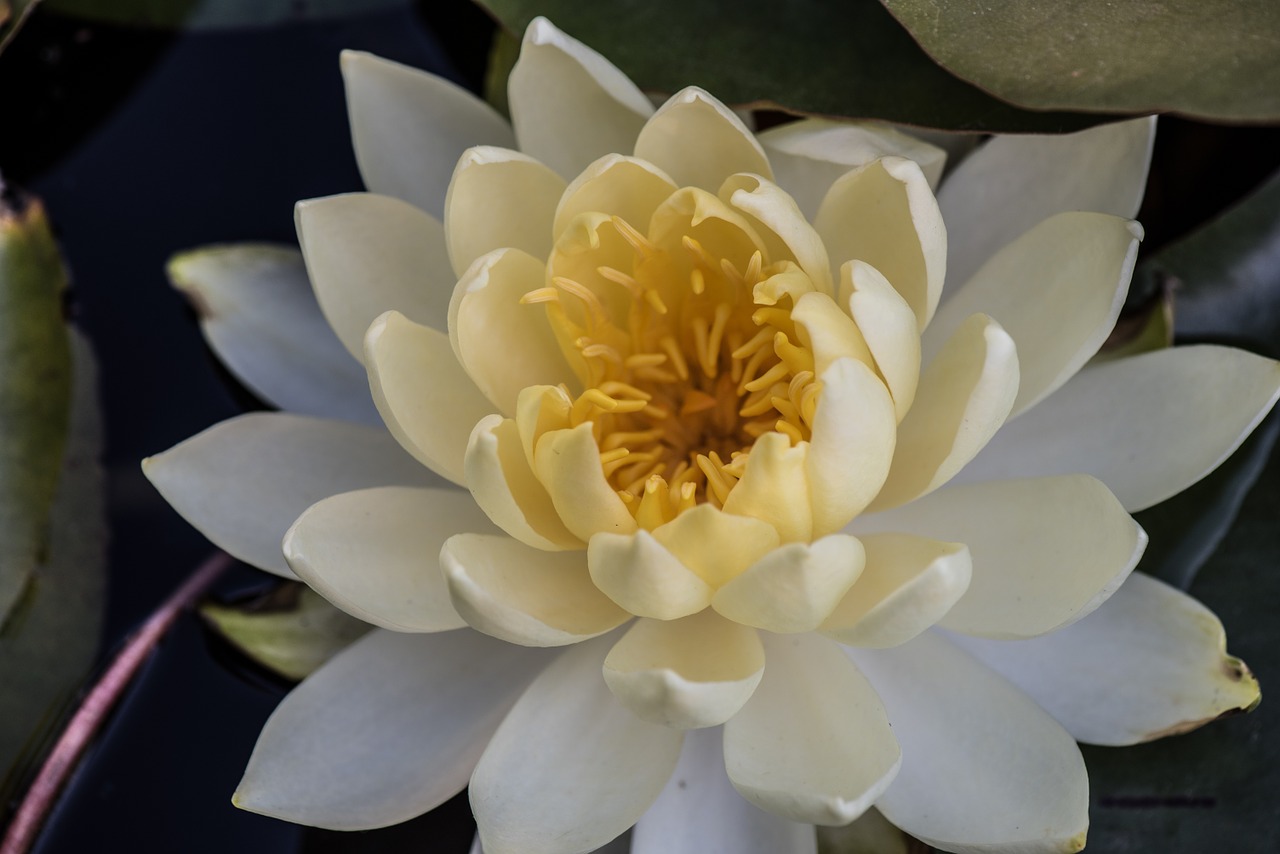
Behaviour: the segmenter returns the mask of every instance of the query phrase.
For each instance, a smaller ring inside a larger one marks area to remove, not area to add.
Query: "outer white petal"
[[[876,692],[833,642],[811,633],[766,638],[767,664],[764,679],[741,712],[725,726],[724,752],[728,776],[739,793],[756,805],[784,818],[818,824],[845,824],[857,818],[881,795],[896,775],[900,761],[898,745]]]
[[[444,540],[462,531],[487,532],[495,530],[486,516],[458,490],[393,487],[381,487],[338,494],[317,503],[304,512],[284,536],[283,550],[290,567],[302,579],[337,606],[363,620],[395,631],[430,632],[461,628],[467,624],[452,607],[437,557]]]
[[[937,186],[946,158],[944,150],[878,122],[841,122],[811,118],[786,124],[760,133],[758,137],[774,168],[778,183],[794,197],[807,217],[813,219],[829,187],[846,172],[886,156],[896,156],[917,162],[932,188]]]
[[[871,513],[906,503],[946,483],[979,453],[1004,422],[1016,397],[1019,377],[1017,353],[1012,339],[989,317],[975,314],[962,324],[921,376],[913,408],[899,425],[893,463],[883,487],[868,509]]]
[[[1078,747],[1067,732],[1025,694],[936,634],[928,633],[892,650],[849,650],[884,702],[902,751],[902,765],[897,777],[875,805],[891,822],[930,845],[961,854],[1016,852],[1058,854],[1082,849],[1088,822],[1088,778]]]
[[[586,554],[592,580],[608,596],[632,614],[664,620],[670,620],[691,615],[706,608],[711,602],[713,588],[700,576],[674,556],[647,531],[640,530],[631,535],[599,533],[591,538]]]
[[[294,210],[297,229],[311,281],[324,315],[350,353],[359,360],[364,360],[364,334],[373,320],[388,310],[397,310],[413,321],[444,330],[454,279],[445,251],[442,223],[400,199],[361,192],[299,202]]]
[[[463,533],[449,538],[438,555],[455,608],[474,628],[506,641],[527,646],[562,646],[606,633],[632,618],[595,588],[588,574],[585,556],[579,551],[554,552],[537,549],[507,537]]]
[[[1193,598],[1142,573],[1136,573],[1092,615],[1061,631],[1025,641],[1005,642],[957,636],[951,639],[1016,684],[1052,715],[1079,741],[1114,746],[1133,744],[1193,729],[1221,715],[1255,706],[1259,699],[1258,684],[1243,662],[1226,654],[1223,627],[1214,614]]]
[[[959,482],[1078,472],[1090,474],[1103,481],[1130,512],[1141,510],[1178,493],[1217,467],[1261,421],[1280,395],[1280,363],[1232,348],[1201,345],[1167,349],[1086,368],[1048,399],[1002,429],[986,449],[960,474]]]
[[[921,361],[921,344],[916,318],[909,305],[881,273],[869,264],[855,260],[842,265],[838,303],[847,307],[850,315],[859,328],[878,370],[893,398],[897,419],[900,423],[913,404],[919,380]]]
[[[736,714],[759,684],[765,665],[764,649],[755,630],[724,619],[708,609],[698,614],[673,621],[639,619],[613,647],[603,665],[604,679],[617,698],[640,718],[665,726],[686,729],[717,726]]]
[[[446,191],[457,158],[467,147],[484,144],[511,147],[515,139],[510,127],[496,111],[467,91],[439,77],[365,53],[344,50],[341,61],[356,157],[364,182],[370,191],[397,196],[437,217],[442,216]]]
[[[835,273],[849,260],[861,260],[877,268],[912,307],[921,330],[929,323],[940,297],[947,265],[947,233],[929,185],[915,162],[888,156],[844,175],[831,186],[813,223],[824,241]]]
[[[719,851],[741,854],[818,854],[814,831],[811,825],[789,821],[759,809],[738,795],[725,773],[721,731],[717,729],[692,730],[686,734],[682,752],[674,773],[650,809],[639,819],[632,833],[631,854],[708,854]]]
[[[1143,196],[1154,138],[1155,116],[1103,125],[1070,135],[999,135],[969,155],[943,183],[937,199],[945,220],[951,248],[948,260],[950,282],[964,283],[996,251],[1034,224],[1056,213],[1073,210],[1102,212],[1126,218],[1135,217]]]
[[[898,509],[865,519],[859,527],[908,532],[966,543],[972,555],[973,571],[968,591],[942,621],[944,626],[961,632],[996,638],[1023,638],[1043,634],[1075,622],[1093,611],[1121,585],[1142,555],[1148,538],[1104,485],[1088,475],[1065,476],[1002,481],[946,488]]]
[[[627,77],[600,54],[556,28],[546,18],[537,17],[527,27],[518,59],[510,74],[507,91],[514,128],[520,148],[570,180],[595,159],[613,152],[629,152],[644,122],[654,111],[648,99]]]
[[[251,413],[219,423],[164,452],[143,461],[143,472],[171,505],[213,543],[243,561],[285,577],[291,577],[280,543],[289,526],[311,505],[331,495],[374,486],[429,486],[434,478],[407,455],[383,429],[282,413]]]
[[[448,188],[444,219],[449,259],[457,276],[461,277],[476,259],[493,250],[511,247],[545,260],[552,246],[552,225],[557,204],[566,187],[565,181],[545,165],[522,153],[504,148],[483,146],[466,150],[459,160]]]
[[[406,450],[427,467],[455,483],[465,485],[464,459],[469,437],[475,424],[492,412],[493,405],[477,388],[458,362],[445,334],[433,328],[416,324],[396,312],[388,312],[375,320],[368,330],[365,342],[365,362],[372,396],[387,428]]]
[[[924,360],[928,363],[969,315],[981,312],[995,317],[1017,345],[1020,377],[1019,392],[1010,417],[1034,405],[1062,385],[1092,357],[1111,332],[1123,306],[1143,230],[1136,222],[1104,214],[1070,212],[1056,215],[1031,228],[1002,249],[942,306],[923,336]]]
[[[697,87],[688,87],[670,98],[646,123],[636,139],[634,152],[637,157],[650,161],[664,171],[681,187],[694,186],[716,194],[726,178],[737,172],[749,172],[773,179],[767,156],[754,136],[734,113],[707,92]]]
[[[241,808],[294,822],[333,829],[359,830],[396,824],[430,810],[461,790],[500,720],[548,658],[545,653],[505,644],[468,630],[422,635],[375,630],[330,660],[286,697],[266,722],[233,800]]]
[[[605,637],[568,648],[527,690],[493,737],[471,778],[470,799],[486,854],[559,854],[566,851],[588,851],[607,843],[630,827],[656,798],[677,763],[683,732],[640,720],[615,699],[599,674],[610,642]]]
[[[173,285],[183,291],[196,310],[204,336],[222,363],[254,393],[281,409],[311,415],[376,424],[379,418],[369,398],[367,383],[358,363],[353,361],[324,318],[307,277],[301,254],[296,250],[268,244],[235,244],[198,249],[176,255],[166,268]]]

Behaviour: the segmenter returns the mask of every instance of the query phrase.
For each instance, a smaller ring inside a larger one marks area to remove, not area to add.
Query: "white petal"
[[[264,726],[233,801],[241,808],[294,822],[333,829],[359,830],[396,824],[430,810],[461,790],[500,720],[547,659],[545,653],[504,644],[468,630],[435,634],[407,634],[375,630],[330,660],[286,697]]]
[[[1012,340],[992,318],[976,314],[963,323],[923,373],[912,409],[899,425],[893,463],[885,483],[868,510],[874,512],[906,503],[946,483],[979,453],[1005,421],[1019,389],[1018,357]]]
[[[704,503],[682,513],[673,520],[655,529],[652,537],[683,563],[711,585],[717,588],[740,573],[779,545],[779,536],[772,525],[753,518],[731,514]]]
[[[439,221],[397,198],[366,193],[335,196],[299,202],[295,209],[297,229],[309,275],[324,315],[350,353],[363,361],[365,333],[372,321],[387,310],[396,310],[416,322],[444,330],[454,279],[445,252],[443,227]]]
[[[546,18],[537,17],[527,27],[518,59],[510,74],[507,91],[514,128],[520,148],[570,180],[595,159],[613,152],[630,152],[640,129],[654,110],[646,97],[627,77],[600,54],[557,29]]]
[[[1082,849],[1088,821],[1088,782],[1085,766],[1075,742],[1047,713],[1009,683],[932,632],[893,649],[848,651],[882,697],[903,753],[898,776],[876,805],[891,822],[930,845],[954,852],[1019,852],[1053,854]]]
[[[380,414],[387,427],[404,448],[427,467],[455,483],[465,485],[464,459],[469,437],[475,424],[492,412],[493,405],[476,387],[458,362],[445,334],[433,328],[416,324],[396,312],[387,312],[370,326],[365,340],[368,383]]]
[[[644,161],[618,154],[610,154],[592,163],[570,183],[558,204],[554,220],[553,234],[558,238],[575,217],[587,212],[600,212],[619,217],[645,232],[654,211],[679,188],[655,166]]]
[[[529,687],[493,737],[471,779],[470,798],[486,854],[561,854],[566,851],[589,851],[613,839],[631,826],[656,798],[677,763],[683,732],[639,720],[614,697],[601,677],[601,669],[610,641],[603,638],[569,648]]]
[[[920,337],[915,316],[908,304],[881,273],[869,264],[855,260],[842,265],[839,294],[839,303],[848,307],[850,315],[859,328],[879,373],[892,396],[897,420],[901,422],[914,402],[918,384],[922,359]]]
[[[941,308],[923,337],[924,359],[929,362],[966,318],[981,311],[996,318],[1018,347],[1020,377],[1019,392],[1010,417],[1034,405],[1068,380],[1094,355],[1113,329],[1124,303],[1143,229],[1136,222],[1102,214],[1071,212],[1054,216],[1031,228],[997,253]]]
[[[784,818],[818,824],[846,824],[866,810],[894,779],[900,760],[898,746],[876,692],[833,642],[812,634],[767,637],[767,664],[764,679],[741,712],[725,726],[724,752],[728,776],[739,793],[756,805]]]
[[[947,233],[928,183],[915,162],[889,156],[848,173],[832,185],[813,223],[825,242],[835,272],[849,260],[861,260],[877,268],[912,307],[920,330],[928,324],[940,297],[947,264]]]
[[[950,487],[895,510],[865,519],[863,526],[902,531],[965,543],[972,554],[973,570],[970,588],[943,620],[943,626],[966,633],[998,638],[1022,638],[1043,634],[1070,624],[1092,612],[1116,590],[1133,569],[1146,546],[1147,536],[1100,481],[1081,475],[1003,481]]]
[[[383,429],[281,413],[251,413],[219,423],[164,452],[143,461],[143,472],[171,505],[213,543],[244,562],[286,577],[292,577],[280,545],[285,532],[308,507],[331,495],[368,487],[393,485],[432,486],[433,477],[407,455]]]
[[[923,537],[892,533],[863,535],[862,539],[866,552],[866,566],[860,577],[822,625],[821,632],[848,645],[876,648],[892,647],[907,642],[935,624],[955,605],[969,585],[972,567],[969,551],[963,544],[943,542]]]
[[[283,543],[284,556],[295,573],[334,604],[364,621],[397,631],[430,632],[461,628],[467,624],[452,607],[437,557],[444,540],[462,531],[487,532],[495,530],[485,515],[459,490],[380,487],[338,494],[312,505],[286,533]]]
[[[828,295],[834,294],[830,262],[822,238],[801,212],[795,201],[778,185],[752,174],[739,174],[730,177],[719,190],[719,198],[747,216],[758,232],[765,236],[776,236],[780,250],[770,252],[772,262],[793,259],[819,290]]]
[[[683,749],[674,773],[650,809],[639,819],[632,833],[631,854],[708,854],[719,851],[741,854],[818,854],[812,826],[786,820],[758,808],[737,794],[725,773],[721,731],[717,729],[692,730],[686,734]]]
[[[545,261],[552,245],[552,225],[557,204],[566,187],[565,181],[540,162],[517,151],[487,146],[468,149],[459,160],[448,188],[444,219],[449,258],[456,276],[461,277],[476,259],[496,249],[515,248]]]
[[[936,187],[946,160],[946,153],[942,149],[878,122],[838,122],[810,117],[761,132],[758,137],[774,168],[778,183],[794,197],[807,217],[814,218],[825,194],[835,181],[849,171],[885,156],[896,156],[917,162],[931,187]]]
[[[854,537],[839,534],[825,537],[813,543],[789,543],[769,553],[718,590],[712,602],[714,609],[729,619],[777,633],[811,632],[822,623],[846,594],[862,572],[865,556],[861,543]]]
[[[344,50],[341,61],[357,163],[367,188],[373,192],[398,196],[436,217],[442,216],[446,191],[455,163],[464,149],[480,144],[514,146],[512,130],[496,111],[467,91],[439,77],[365,53]]]
[[[751,517],[767,522],[775,528],[783,541],[809,541],[814,534],[807,459],[811,449],[806,442],[792,447],[790,438],[778,432],[769,432],[761,435],[752,446],[742,478],[733,486],[723,506],[724,514]]]
[[[1242,661],[1225,653],[1225,633],[1216,615],[1193,598],[1142,573],[1136,573],[1092,615],[1067,628],[1038,638],[1013,643],[956,636],[952,640],[1016,684],[1052,715],[1079,741],[1113,746],[1128,745],[1190,730],[1232,711],[1252,708],[1259,700],[1258,684]]]
[[[365,376],[326,322],[315,297],[299,251],[267,244],[232,244],[184,252],[171,259],[166,269],[174,287],[184,292],[198,314],[202,333],[223,364],[255,394],[281,409],[311,415],[376,424],[379,418],[370,400]]]
[[[959,482],[1078,472],[1090,474],[1104,482],[1130,512],[1141,510],[1178,493],[1217,467],[1261,421],[1280,395],[1280,364],[1234,348],[1201,345],[1166,349],[1090,367],[1080,372],[1054,395],[1003,428],[984,451],[960,474]]]
[[[500,639],[527,646],[559,646],[578,642],[608,632],[631,618],[606,597],[591,582],[584,555],[579,551],[552,552],[536,549],[508,537],[461,534],[447,539],[439,558],[456,609],[475,628]]]
[[[459,360],[476,385],[503,414],[514,414],[520,391],[529,386],[576,381],[560,350],[542,307],[522,304],[520,300],[525,293],[544,286],[545,264],[522,251],[507,249],[493,252],[478,260],[458,281],[450,314],[449,335]]]
[[[615,645],[604,661],[604,679],[617,698],[640,718],[664,726],[689,729],[720,725],[738,712],[758,685],[765,666],[764,651],[756,631],[724,619],[708,609],[698,614],[673,621],[639,619]]]
[[[1102,125],[1070,135],[1008,135],[995,137],[966,158],[943,183],[938,196],[951,247],[948,261],[950,281],[957,284],[966,281],[987,259],[1031,225],[1062,211],[1094,211],[1131,219],[1137,212],[1144,192],[1157,120],[1154,116]]]
[[[693,186],[716,194],[727,177],[738,172],[756,173],[772,180],[772,174],[766,155],[753,135],[736,115],[710,94],[697,87],[689,87],[671,97],[645,124],[636,140],[634,153],[637,157],[650,161],[669,175],[680,187]]]
[[[599,451],[590,422],[584,422],[575,428],[550,431],[539,440],[535,453],[535,472],[549,495],[557,513],[567,529],[584,541],[601,532],[627,534],[638,529],[634,517],[605,479],[599,457]]]
[[[710,605],[713,590],[707,582],[673,555],[647,531],[640,530],[631,535],[599,533],[591,538],[587,552],[587,559],[593,581],[604,593],[632,614],[664,620],[676,619],[696,613]]]

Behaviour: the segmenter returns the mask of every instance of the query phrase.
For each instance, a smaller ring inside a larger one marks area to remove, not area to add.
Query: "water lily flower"
[[[1170,497],[1216,467],[1254,427],[1280,394],[1277,364],[1230,347],[1181,347],[1090,365],[1122,307],[1142,230],[1133,220],[1145,181],[1155,120],[1126,121],[1063,137],[994,138],[961,163],[938,189],[943,152],[881,125],[804,120],[756,135],[708,92],[687,88],[657,107],[604,58],[539,18],[530,27],[509,83],[512,123],[444,80],[361,53],[342,57],[357,156],[369,191],[300,203],[299,234],[314,301],[300,267],[270,290],[237,285],[200,292],[209,338],[253,388],[296,413],[251,414],[220,424],[146,462],[147,475],[173,506],[220,547],[268,571],[301,578],[338,606],[378,627],[296,687],[266,724],[235,800],[242,808],[336,830],[381,827],[427,811],[468,785],[485,852],[590,852],[630,829],[632,852],[814,852],[814,825],[849,825],[873,807],[904,831],[947,851],[1078,851],[1087,831],[1088,779],[1076,742],[1125,745],[1179,731],[1257,702],[1257,684],[1225,651],[1221,623],[1193,598],[1133,570],[1147,539],[1129,514]],[[176,265],[189,286],[220,275],[212,258],[194,255]]]

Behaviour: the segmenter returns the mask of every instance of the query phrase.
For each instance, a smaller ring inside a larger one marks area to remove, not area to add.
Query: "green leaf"
[[[1171,289],[1166,287],[1158,287],[1151,296],[1137,305],[1131,310],[1126,306],[1110,335],[1092,361],[1097,363],[1140,354],[1172,346],[1174,329],[1174,304]]]
[[[177,28],[198,30],[271,26],[289,22],[314,21],[379,11],[406,6],[411,0],[253,0],[44,0],[47,8],[62,15],[110,23],[159,28]]]
[[[728,103],[777,108],[802,113],[870,118],[956,130],[977,131],[1066,132],[1108,120],[1102,117],[1025,111],[998,100],[942,70],[919,47],[883,7],[873,2],[739,0],[729,6],[719,0],[621,0],[611,3],[583,3],[578,0],[476,0],[509,29],[520,34],[535,16],[544,15],[566,32],[605,55],[643,89],[671,94],[689,85],[699,85]]]
[[[489,56],[484,83],[484,96],[486,101],[505,117],[510,117],[510,111],[507,92],[507,80],[518,58],[521,44],[520,40],[507,30],[499,27],[495,33]]]
[[[253,660],[291,680],[301,680],[370,629],[369,625],[337,609],[305,585],[295,582],[286,582],[266,596],[241,605],[229,606],[210,603],[201,606],[200,612],[218,632]]]
[[[929,54],[952,73],[1007,101],[1027,108],[1140,113],[1169,111],[1217,120],[1254,121],[1280,119],[1280,4],[1267,0],[1062,0],[1051,3],[1030,3],[1018,0],[881,0]]]

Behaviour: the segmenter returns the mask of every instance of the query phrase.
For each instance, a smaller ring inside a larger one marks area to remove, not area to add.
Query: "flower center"
[[[615,215],[599,225],[620,237],[627,251],[608,251],[596,241],[602,263],[574,266],[594,273],[591,286],[552,269],[547,286],[525,294],[522,303],[544,305],[557,338],[586,389],[571,401],[569,427],[592,422],[604,475],[643,528],[652,529],[704,501],[721,508],[745,471],[752,444],[765,432],[778,431],[795,443],[808,440],[820,390],[815,378],[813,353],[802,342],[790,314],[795,297],[778,277],[801,278],[809,290],[808,278],[790,261],[770,263],[761,249],[730,240],[728,251],[714,251],[689,232],[657,243]]]

